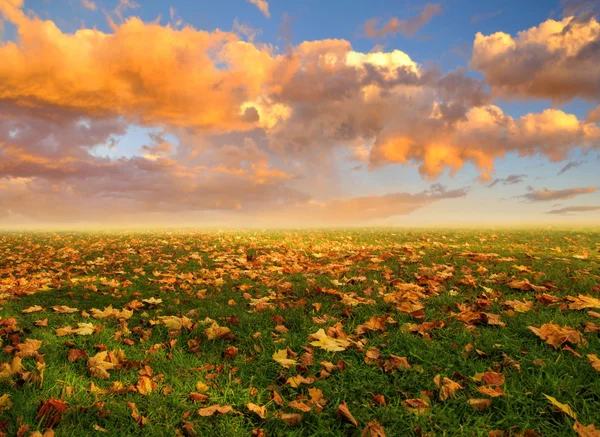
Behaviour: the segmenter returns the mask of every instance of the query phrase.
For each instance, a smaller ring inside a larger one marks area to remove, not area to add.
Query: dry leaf
[[[93,356],[88,359],[87,366],[89,371],[91,375],[99,378],[106,379],[110,377],[108,370],[114,369],[115,365],[111,362],[105,361],[108,355],[108,351],[102,351]]]
[[[355,426],[358,426],[358,422],[356,420],[352,415],[349,410],[348,406],[344,400],[342,400],[339,405],[337,411],[338,416],[342,421],[346,421],[351,424]]]
[[[574,419],[577,419],[577,415],[575,413],[568,404],[563,404],[558,401],[555,398],[545,394],[543,395],[549,400],[551,404],[557,408],[557,409],[566,414]]]

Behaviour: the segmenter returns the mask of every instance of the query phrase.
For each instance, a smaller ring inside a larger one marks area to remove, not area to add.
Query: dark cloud
[[[523,181],[527,176],[528,175],[522,174],[513,174],[515,175],[510,175],[504,178],[498,178],[494,179],[491,183],[487,185],[488,188],[492,188],[495,186],[499,184],[506,185],[512,185],[517,184]]]
[[[570,199],[580,195],[596,193],[598,187],[592,186],[588,187],[581,187],[558,190],[551,190],[545,189],[539,190],[535,190],[530,187],[529,186],[530,192],[525,194],[521,197],[532,202],[545,201],[551,201],[561,199]]]

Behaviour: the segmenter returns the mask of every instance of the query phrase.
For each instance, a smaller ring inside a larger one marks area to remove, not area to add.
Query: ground
[[[380,230],[104,232],[89,233],[49,232],[0,234],[0,338],[0,429],[7,435],[101,436],[105,435],[262,436],[424,436],[593,435],[600,422],[600,231],[516,230],[477,231],[384,229]]]

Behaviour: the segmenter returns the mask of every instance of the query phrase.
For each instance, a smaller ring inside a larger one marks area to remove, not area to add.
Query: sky
[[[238,0],[207,1],[161,0],[0,0],[0,229],[27,227],[135,227],[216,226],[221,227],[581,225],[600,224],[600,2],[579,0],[501,1],[448,0],[437,2],[413,0],[328,1]]]

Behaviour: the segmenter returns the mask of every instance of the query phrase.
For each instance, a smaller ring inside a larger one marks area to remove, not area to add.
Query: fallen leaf
[[[245,405],[248,409],[258,415],[261,419],[265,419],[266,410],[266,406],[261,406],[251,403],[249,403]]]
[[[283,368],[288,369],[296,365],[297,365],[297,360],[289,358],[287,349],[282,349],[280,350],[275,352],[272,356],[273,359],[280,364]]]
[[[368,423],[367,427],[363,430],[362,437],[386,437],[385,431],[383,427],[379,422],[375,421],[372,421]]]
[[[489,399],[479,399],[473,398],[468,400],[469,405],[470,405],[475,409],[479,411],[481,411],[487,409],[491,404],[491,400]]]
[[[329,336],[325,333],[324,329],[320,328],[317,332],[309,335],[309,340],[313,340],[310,344],[330,352],[342,351],[346,350],[350,344],[350,341],[344,338],[334,338]]]
[[[575,413],[568,404],[565,404],[561,403],[556,399],[555,398],[545,394],[543,395],[549,400],[551,404],[557,408],[557,409],[566,414],[574,419],[577,419],[577,415]]]
[[[42,307],[38,305],[33,305],[35,306],[31,306],[21,311],[21,312],[26,314],[29,313],[38,312],[43,310],[43,307]]]
[[[87,366],[89,371],[91,375],[99,378],[106,379],[110,377],[108,370],[114,369],[115,365],[111,362],[105,361],[108,355],[108,351],[102,351],[93,356],[88,359]]]
[[[338,416],[342,421],[346,421],[350,423],[355,426],[358,426],[358,422],[356,420],[352,415],[349,410],[348,406],[344,400],[342,400],[338,406],[337,412]]]

